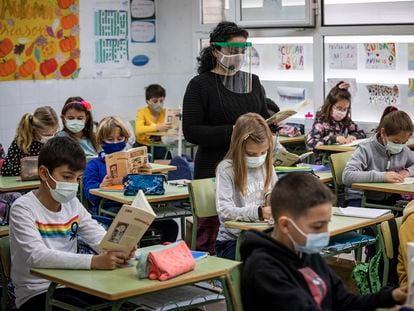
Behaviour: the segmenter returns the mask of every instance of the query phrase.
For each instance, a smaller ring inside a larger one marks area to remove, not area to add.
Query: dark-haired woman
[[[317,152],[314,148],[319,145],[328,145],[337,143],[342,144],[350,143],[357,139],[361,139],[366,137],[364,131],[357,126],[351,119],[351,95],[348,89],[350,84],[340,81],[335,87],[331,89],[323,105],[317,113],[312,129],[307,135],[306,143],[307,145],[307,149],[315,152],[316,163],[321,161],[321,154]]]
[[[93,129],[94,124],[92,116],[90,103],[79,97],[69,97],[63,107],[61,115],[63,126],[63,130],[57,133],[57,136],[69,136],[77,140],[84,151],[87,157],[97,156],[98,147]]]
[[[188,84],[183,103],[183,130],[186,140],[199,146],[195,160],[195,179],[215,177],[215,170],[217,165],[224,157],[228,150],[234,125],[239,116],[249,112],[256,112],[265,118],[269,117],[259,78],[243,70],[243,57],[247,57],[249,45],[246,41],[249,35],[247,31],[230,22],[223,22],[218,24],[210,35],[210,45],[202,50],[197,60],[199,64],[198,71],[199,75],[195,76]],[[219,225],[218,218],[214,217],[204,218],[199,221],[197,245],[197,249],[208,251],[213,254],[215,253],[215,243]]]

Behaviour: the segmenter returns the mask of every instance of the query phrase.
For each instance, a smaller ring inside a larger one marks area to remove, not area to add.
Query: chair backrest
[[[330,164],[332,172],[334,182],[337,188],[343,185],[342,178],[343,172],[346,165],[353,153],[353,151],[349,151],[347,152],[343,152],[331,154],[329,158],[330,160]]]
[[[193,216],[196,216],[197,218],[204,217],[209,217],[217,215],[216,205],[215,198],[216,200],[215,183],[215,178],[209,178],[207,179],[200,179],[191,181],[189,185],[189,195],[192,208],[193,212]]]
[[[396,269],[397,269],[399,249],[399,229],[402,221],[402,217],[398,217],[387,221],[382,222],[379,226],[379,233],[380,245],[382,249],[384,264],[383,286],[388,285],[398,285],[398,277]]]
[[[6,277],[6,279],[10,279],[11,260],[10,245],[10,241],[9,236],[5,236],[5,237],[0,238],[0,259],[1,275]]]

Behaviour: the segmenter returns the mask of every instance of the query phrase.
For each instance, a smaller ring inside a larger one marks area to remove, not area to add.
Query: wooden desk
[[[3,226],[0,226],[0,237],[8,236],[9,234],[9,226],[7,225]]]
[[[338,235],[347,232],[357,230],[362,228],[371,226],[393,218],[393,214],[390,214],[380,217],[372,219],[352,217],[342,216],[333,215],[330,223],[329,224],[329,231],[331,236]],[[229,221],[224,224],[227,228],[243,230],[253,230],[251,229],[262,231],[272,228],[274,226],[264,222],[258,222],[254,223],[250,222],[245,222]]]
[[[151,167],[151,173],[165,173],[170,171],[174,171],[178,169],[177,168],[176,166],[153,163],[150,163]]]
[[[194,270],[172,279],[161,282],[157,280],[142,279],[138,279],[135,260],[131,261],[133,266],[114,270],[74,270],[52,269],[32,269],[31,273],[36,276],[46,279],[52,282],[48,294],[52,295],[57,284],[63,285],[110,301],[119,301],[120,304],[123,300],[144,294],[212,279],[221,278],[224,282],[226,301],[229,310],[239,310],[235,297],[231,293],[228,289],[233,286],[229,276],[231,272],[239,266],[239,262],[233,261],[212,256],[208,257],[197,262]]]
[[[19,176],[0,176],[0,193],[3,192],[21,191],[26,190],[30,190],[39,188],[40,184],[40,180],[30,181],[21,181]]]
[[[356,150],[356,146],[345,146],[337,144],[334,144],[330,145],[323,145],[315,146],[315,149],[321,151],[325,151],[333,153],[336,152],[341,152],[354,151]]]
[[[278,136],[278,142],[284,145],[285,144],[305,142],[305,136],[303,135],[299,136],[293,137],[282,136]]]
[[[189,199],[188,187],[182,187],[174,186],[169,184],[165,184],[165,195],[145,195],[149,203],[161,203],[171,201],[181,200],[185,200]],[[99,189],[91,189],[90,192],[93,195],[109,200],[117,202],[124,204],[131,204],[136,196],[125,196],[122,191],[106,191]]]
[[[324,171],[320,172],[317,172],[314,174],[318,176],[320,181],[324,183],[328,183],[333,181],[333,176],[331,171]]]
[[[400,185],[393,183],[353,183],[351,188],[356,189],[370,191],[375,191],[389,193],[397,194],[410,195],[414,195],[414,184],[404,185]]]

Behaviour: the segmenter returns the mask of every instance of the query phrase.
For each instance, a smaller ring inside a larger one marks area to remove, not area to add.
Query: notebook
[[[396,184],[403,185],[414,184],[414,177],[406,177],[402,183],[398,183]]]
[[[380,217],[391,213],[391,210],[385,209],[379,209],[360,207],[344,207],[346,208],[338,207],[334,207],[333,214],[339,216],[345,216],[363,218],[367,218],[372,219]]]
[[[363,139],[357,139],[352,142],[347,144],[343,144],[342,146],[356,146],[369,140],[370,139],[365,138]]]

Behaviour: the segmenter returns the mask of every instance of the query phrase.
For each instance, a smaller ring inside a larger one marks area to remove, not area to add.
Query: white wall
[[[38,106],[51,105],[59,115],[66,98],[73,96],[79,96],[83,97],[91,102],[94,119],[98,121],[103,117],[109,115],[117,115],[126,120],[134,119],[137,108],[145,104],[144,87],[151,83],[159,83],[167,89],[167,106],[175,106],[181,103],[187,83],[193,74],[192,51],[192,14],[191,0],[158,0],[157,15],[158,28],[159,66],[158,72],[125,78],[81,78],[74,80],[56,80],[36,81],[0,82],[0,142],[6,149],[15,135],[17,124],[24,113],[34,111]],[[84,55],[93,55],[86,44],[82,44],[87,38],[82,37],[81,31],[81,49]],[[89,0],[81,0],[81,9],[80,24],[85,23],[86,17],[82,13],[82,3]]]

